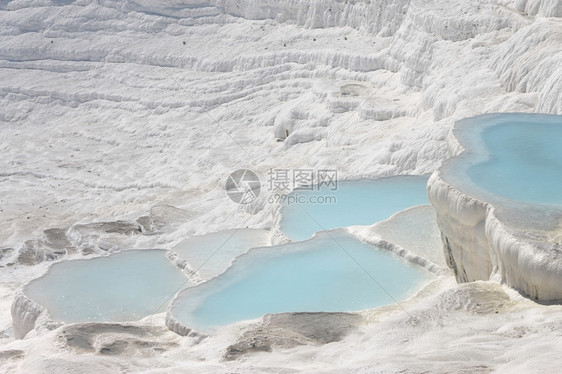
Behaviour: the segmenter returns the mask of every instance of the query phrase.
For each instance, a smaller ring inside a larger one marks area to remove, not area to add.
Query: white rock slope
[[[255,204],[244,210],[228,200],[224,192],[224,180],[234,169],[250,168],[263,177],[270,168],[338,168],[341,179],[432,173],[448,155],[445,138],[455,120],[486,112],[517,111],[562,114],[561,2],[557,0],[121,0],[0,0],[0,297],[0,372],[32,373],[144,371],[197,372],[343,372],[555,372],[560,366],[560,307],[543,308],[525,299],[524,311],[507,312],[499,285],[484,281],[453,286],[424,312],[413,306],[409,311],[424,318],[376,324],[338,345],[259,355],[247,361],[224,363],[222,347],[239,336],[239,330],[192,345],[189,339],[159,332],[174,344],[164,355],[154,334],[150,344],[132,345],[120,355],[102,357],[97,353],[71,354],[59,340],[59,332],[31,331],[24,340],[14,340],[30,328],[36,309],[18,298],[15,313],[24,317],[13,326],[10,309],[19,287],[46,270],[38,262],[129,248],[170,248],[187,236],[238,227],[269,228],[275,224],[277,207],[267,203],[267,190]],[[133,232],[104,228],[103,222],[122,227],[119,222],[140,223]],[[103,333],[97,342],[96,353],[112,342]],[[146,323],[165,326],[162,315]]]

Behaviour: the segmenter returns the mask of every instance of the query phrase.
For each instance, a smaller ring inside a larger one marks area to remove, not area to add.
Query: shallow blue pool
[[[339,183],[337,190],[333,191],[328,188],[310,191],[306,190],[294,190],[283,204],[281,211],[282,218],[280,225],[282,231],[292,240],[302,240],[310,238],[315,232],[354,225],[369,225],[387,219],[394,214],[402,210],[418,205],[429,204],[426,189],[428,177],[424,176],[399,176],[374,180],[343,181]],[[308,202],[312,200],[316,202]]]
[[[54,264],[45,275],[29,283],[24,289],[24,293],[34,301],[47,308],[52,319],[65,322],[106,321],[134,321],[155,313],[161,305],[166,304],[157,312],[163,312],[171,298],[185,282],[186,278],[165,256],[165,250],[134,250],[95,259],[66,261]]]
[[[464,137],[481,138],[485,146],[486,150],[480,150],[480,154],[483,159],[468,168],[467,173],[471,180],[480,187],[496,195],[523,202],[562,205],[562,116],[514,113],[477,117],[464,127],[459,129]]]
[[[243,320],[254,319],[268,313],[326,311],[355,311],[393,303],[418,289],[431,275],[423,269],[408,263],[389,252],[359,241],[341,229],[327,233],[322,233],[308,241],[273,247],[255,249],[240,257],[226,273],[200,286],[182,291],[171,307],[171,314],[186,326],[202,330]]]
[[[235,258],[253,248],[266,246],[270,244],[269,237],[270,232],[266,230],[250,229],[247,228],[243,229],[233,229],[210,233],[203,235],[196,235],[184,240],[171,249],[187,262],[192,269],[196,270],[200,279],[207,280],[219,275],[227,269]]]

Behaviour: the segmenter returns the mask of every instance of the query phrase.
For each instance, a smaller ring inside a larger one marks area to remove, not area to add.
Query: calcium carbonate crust
[[[47,309],[30,299],[21,290],[15,295],[11,310],[13,325],[14,335],[16,339],[22,339],[31,331],[40,326],[48,330],[52,330],[62,324],[52,321],[49,317]]]
[[[560,244],[549,242],[548,237],[527,237],[522,230],[510,226],[498,217],[497,210],[492,204],[465,193],[458,188],[447,182],[440,167],[428,180],[428,196],[437,213],[437,219],[444,247],[444,253],[448,266],[452,268],[458,282],[469,282],[479,280],[493,280],[507,285],[534,299],[545,301],[562,301],[562,250]],[[450,148],[454,157],[463,152],[462,146],[454,136],[449,135]]]

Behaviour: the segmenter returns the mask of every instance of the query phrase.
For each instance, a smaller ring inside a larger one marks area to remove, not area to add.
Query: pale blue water
[[[202,330],[243,320],[254,319],[268,313],[290,312],[337,311],[356,311],[396,302],[357,264],[357,262],[396,299],[403,299],[429,277],[429,273],[400,259],[393,254],[362,242],[339,229],[330,233],[321,233],[312,240],[281,246],[256,249],[243,256],[224,274],[201,286],[184,290],[172,305],[172,314],[185,325]]]
[[[311,240],[283,246],[259,248],[239,257],[232,266],[222,274],[233,259],[253,246],[263,246],[269,243],[269,233],[264,230],[231,230],[190,238],[176,246],[174,250],[196,268],[202,265],[199,275],[205,279],[215,278],[199,286],[184,290],[172,307],[172,314],[186,325],[200,329],[259,317],[267,313],[319,311],[354,311],[390,304],[407,296],[431,275],[423,269],[412,265],[385,251],[359,241],[342,230],[329,233],[323,232]],[[155,313],[184,284],[187,278],[158,250],[126,251],[109,257],[55,263],[44,277],[34,280],[23,291],[32,299],[47,308],[53,320],[67,322],[104,321],[127,321],[136,320]],[[336,204],[297,204],[284,207],[282,228],[294,239],[308,238],[318,231],[357,224],[373,224],[409,207],[428,203],[426,192],[427,177],[405,176],[378,180],[341,182],[337,191],[294,191],[320,197],[335,196]],[[391,298],[370,276],[363,271],[362,267],[395,298]],[[215,253],[212,259],[206,262],[211,253]],[[320,228],[310,216],[320,222]],[[355,257],[355,262],[346,252]]]
[[[129,251],[105,257],[86,260],[77,260],[61,262],[53,265],[45,276],[32,281],[23,291],[26,295],[47,309],[54,320],[67,322],[104,321],[134,321],[155,313],[160,306],[168,300],[187,279],[165,256],[165,252],[160,250],[143,250],[141,251]],[[166,304],[160,311],[166,310]]]
[[[176,245],[172,250],[188,263],[192,269],[198,269],[199,278],[206,280],[219,275],[225,271],[229,266],[233,259],[253,248],[266,246],[270,244],[269,237],[270,232],[266,230],[250,229],[232,229],[211,233],[204,235],[192,236]],[[212,255],[211,261],[208,259]]]
[[[292,240],[304,240],[310,238],[315,232],[354,225],[369,225],[387,219],[394,214],[402,210],[418,205],[429,204],[426,189],[428,176],[398,176],[374,180],[340,181],[337,190],[333,191],[327,188],[312,191],[298,190],[293,191],[283,205],[281,210],[282,218],[280,225],[282,231]],[[311,196],[317,199],[323,199],[326,203],[292,203],[298,198],[307,202]],[[335,198],[335,203],[329,203],[331,197]]]
[[[489,153],[488,159],[472,166],[467,171],[468,175],[476,185],[494,194],[518,201],[545,204],[562,204],[562,116],[552,116],[532,114],[503,114],[487,120],[496,123],[492,126],[485,128],[480,135]],[[462,133],[470,134],[470,125]]]

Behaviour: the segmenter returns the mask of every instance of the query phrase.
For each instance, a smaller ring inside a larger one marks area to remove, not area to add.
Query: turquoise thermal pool
[[[374,180],[339,181],[337,190],[332,191],[329,187],[318,190],[296,190],[289,194],[281,209],[282,218],[280,225],[281,230],[292,240],[304,240],[310,238],[316,232],[355,225],[370,225],[388,218],[398,212],[411,207],[419,205],[429,204],[426,189],[428,176],[399,176]],[[310,201],[310,197],[318,203],[297,203],[293,201]]]
[[[224,272],[235,258],[253,248],[266,246],[270,244],[269,239],[269,231],[256,229],[232,229],[201,235],[193,236],[181,242],[172,249],[179,257],[187,262],[191,268],[198,271],[199,277],[206,280],[214,277]]]
[[[456,122],[449,140],[449,146],[457,155],[445,161],[428,182],[428,194],[437,214],[437,220],[445,246],[447,264],[454,269],[457,280],[461,282],[490,279],[505,284],[534,299],[545,301],[559,301],[562,296],[562,258],[561,253],[562,229],[562,116],[531,113],[497,113],[477,116]]]
[[[465,172],[475,186],[497,196],[520,202],[554,205],[562,205],[562,116],[514,113],[486,115],[470,119],[466,126],[460,126],[454,133],[470,144],[481,141],[485,149],[474,147],[475,152],[470,151],[463,160],[470,160],[466,168],[457,168],[458,162],[450,170],[457,169],[457,173],[453,172],[453,178],[460,172]]]
[[[357,311],[394,303],[409,296],[434,276],[421,267],[411,264],[395,255],[359,240],[343,229],[321,232],[335,227],[374,223],[388,218],[401,210],[428,203],[425,186],[428,177],[399,176],[391,178],[342,182],[337,191],[329,191],[337,200],[336,204],[288,205],[283,208],[283,226],[293,239],[308,238],[318,231],[314,238],[300,242],[270,247],[269,230],[245,229],[227,230],[188,238],[172,248],[171,257],[161,250],[132,250],[100,258],[65,261],[53,265],[45,275],[30,282],[24,289],[24,295],[46,308],[51,319],[62,322],[115,321],[134,321],[163,310],[179,289],[184,288],[167,311],[182,325],[203,330],[244,320],[255,319],[269,313],[322,311],[326,312]],[[178,260],[184,260],[190,269],[197,270],[196,278],[205,282],[195,287],[173,263]],[[327,191],[306,191],[313,194],[327,196]],[[311,216],[323,226],[318,227]]]
[[[182,291],[172,305],[169,312],[183,325],[202,330],[243,320],[254,319],[269,313],[322,311],[326,312],[347,311],[356,311],[393,303],[397,300],[403,299],[416,290],[433,275],[422,268],[411,264],[388,252],[358,240],[343,230],[320,233],[311,240],[286,245],[255,249],[237,259],[233,265],[221,276],[199,286]],[[383,286],[384,291],[371,277]]]
[[[30,298],[47,309],[52,319],[64,322],[109,321],[134,321],[155,313],[160,306],[171,299],[187,279],[165,256],[165,250],[135,250],[120,253],[105,257],[90,259],[65,261],[52,265],[45,275],[30,282],[24,289],[24,293]],[[164,305],[158,312],[166,310]]]

